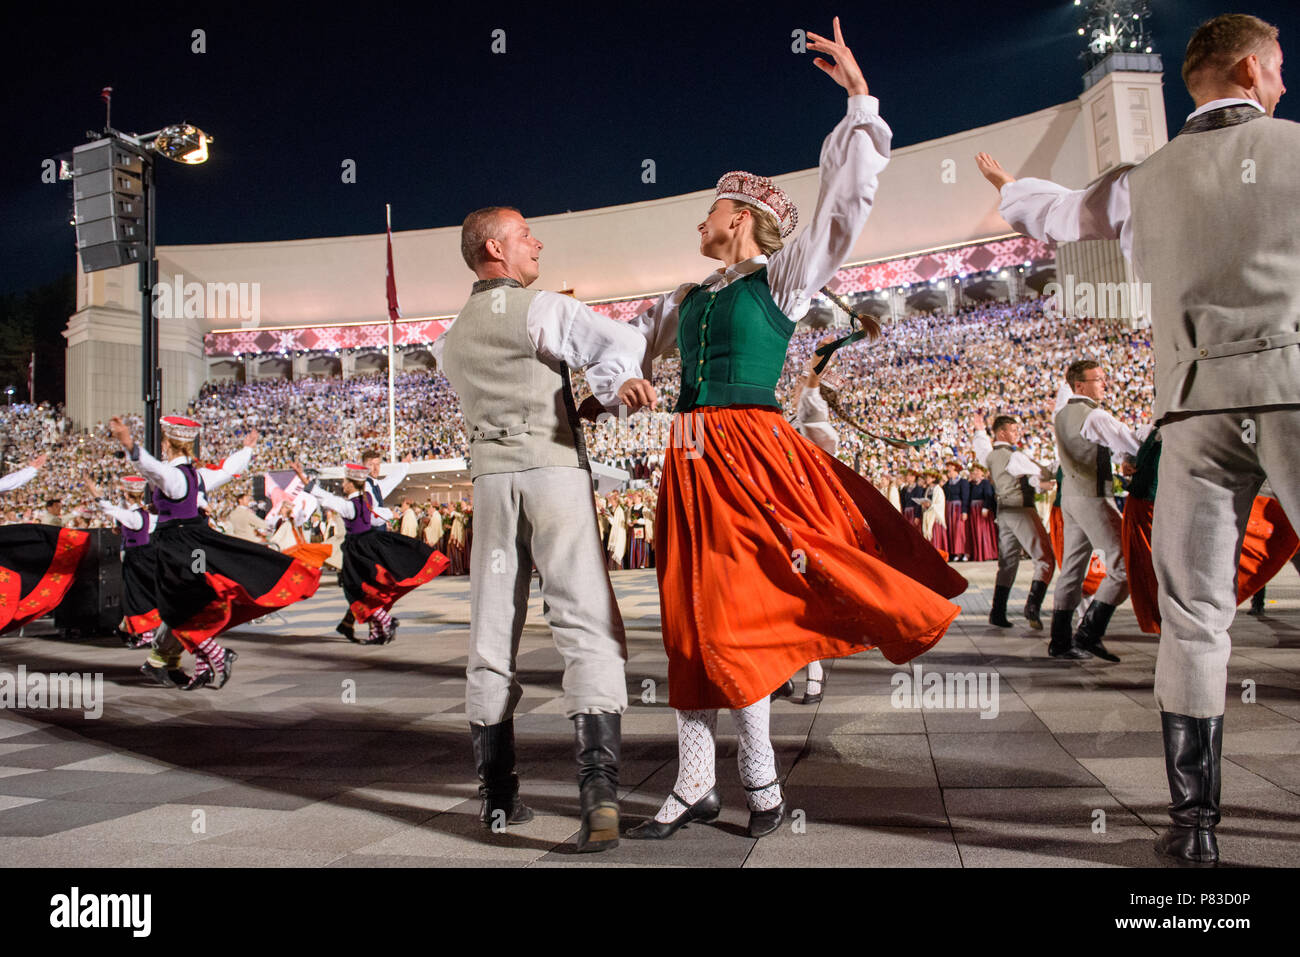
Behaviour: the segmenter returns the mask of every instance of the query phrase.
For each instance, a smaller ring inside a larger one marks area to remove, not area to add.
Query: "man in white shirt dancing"
[[[1114,502],[1112,452],[1135,457],[1149,426],[1141,436],[1100,407],[1107,379],[1104,371],[1095,360],[1078,360],[1069,367],[1065,378],[1073,393],[1056,414],[1054,424],[1062,473],[1061,506],[1064,523],[1064,542],[1061,572],[1056,585],[1049,655],[1056,658],[1079,659],[1097,657],[1114,662],[1121,660],[1104,646],[1102,639],[1116,607],[1128,597],[1129,590],[1122,546],[1122,518]],[[1082,588],[1094,550],[1103,552],[1106,574],[1076,631],[1071,635],[1073,613],[1082,600]]]
[[[621,715],[627,706],[625,633],[598,537],[591,476],[568,373],[612,354],[642,353],[643,341],[637,332],[564,295],[525,288],[538,278],[541,242],[535,239],[522,215],[512,208],[490,207],[469,214],[462,228],[462,255],[479,280],[454,324],[433,345],[434,356],[458,395],[470,435],[470,468],[474,489],[474,545],[470,555],[471,630],[466,703],[483,799],[481,821],[490,827],[529,821],[533,814],[518,798],[512,714],[523,693],[516,675],[516,654],[526,615],[532,565],[538,569],[546,619],[565,662],[564,710],[574,721],[581,796],[579,851],[601,851],[619,843],[617,794]],[[586,379],[599,403],[616,410],[619,404],[613,380],[589,369]]]
[[[1035,509],[1035,496],[1041,485],[1044,470],[1017,447],[1021,437],[1021,425],[1014,416],[1000,415],[992,422],[993,442],[989,439],[982,414],[973,419],[973,447],[979,463],[987,468],[997,496],[998,570],[989,622],[1000,627],[1013,626],[1006,616],[1008,599],[1018,570],[1022,546],[1034,561],[1034,571],[1023,615],[1033,629],[1041,630],[1041,604],[1055,569],[1050,537]]]
[[[1217,863],[1222,730],[1238,561],[1253,498],[1266,477],[1293,524],[1300,522],[1300,482],[1294,464],[1300,441],[1300,125],[1272,117],[1284,90],[1278,29],[1252,16],[1229,13],[1202,24],[1188,45],[1181,74],[1196,106],[1178,135],[1144,162],[1111,170],[1090,186],[1076,192],[1041,179],[1015,179],[985,153],[977,157],[982,172],[1001,192],[1001,213],[1018,231],[1053,241],[1118,238],[1141,280],[1150,284],[1156,383],[1155,417],[1163,443],[1153,527],[1153,557],[1162,623],[1154,692],[1160,709],[1174,825],[1157,840],[1157,852],[1194,864]]]

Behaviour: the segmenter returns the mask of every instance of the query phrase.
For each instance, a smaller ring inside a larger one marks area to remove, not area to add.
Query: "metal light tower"
[[[159,418],[162,389],[158,318],[154,313],[153,293],[157,282],[154,158],[161,156],[191,166],[207,161],[210,136],[189,123],[175,124],[147,134],[125,134],[111,127],[109,111],[102,134],[88,133],[89,142],[74,149],[70,160],[63,160],[59,178],[72,181],[77,245],[84,273],[138,262],[141,299],[142,396],[144,401],[145,447],[151,454],[158,454],[160,445]],[[106,87],[101,95],[111,112],[111,88]]]

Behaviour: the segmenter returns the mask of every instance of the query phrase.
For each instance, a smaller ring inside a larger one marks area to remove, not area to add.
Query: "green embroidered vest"
[[[780,408],[774,391],[783,369],[787,347],[796,326],[775,304],[768,285],[765,266],[713,293],[699,285],[688,294],[679,309],[678,345],[681,357],[681,387],[676,411],[681,412],[704,406],[759,405]]]

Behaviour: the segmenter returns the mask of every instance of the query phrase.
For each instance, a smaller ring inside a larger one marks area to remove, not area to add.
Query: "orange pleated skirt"
[[[1300,540],[1276,499],[1257,495],[1252,505],[1239,562],[1237,580],[1237,602],[1241,603],[1255,594],[1296,554]],[[1123,546],[1131,593],[1130,599],[1141,630],[1150,634],[1159,634],[1161,621],[1158,604],[1158,588],[1153,566],[1151,540],[1154,502],[1130,497],[1125,506],[1123,521]]]
[[[874,646],[891,662],[903,664],[935,645],[961,610],[950,601],[968,585],[870,483],[798,434],[779,413],[768,407],[700,408],[675,417],[656,508],[657,567],[671,706],[680,710],[740,708],[761,700],[810,661],[852,655]]]

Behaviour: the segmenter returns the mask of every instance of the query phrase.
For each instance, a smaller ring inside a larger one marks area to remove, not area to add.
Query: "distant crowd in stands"
[[[1024,452],[1046,466],[1055,460],[1051,422],[1053,399],[1070,361],[1096,358],[1109,372],[1108,411],[1132,426],[1148,419],[1153,397],[1153,358],[1148,332],[1108,322],[1048,319],[1035,301],[971,306],[949,314],[917,314],[888,325],[880,343],[838,351],[833,369],[844,384],[836,403],[853,424],[832,413],[831,422],[839,433],[838,456],[909,510],[943,552],[975,558],[977,536],[970,519],[973,492],[985,479],[974,460],[969,422],[972,413],[1017,415],[1024,424]],[[253,470],[287,469],[295,459],[315,468],[338,465],[387,440],[387,377],[372,373],[355,377],[207,383],[184,412],[205,425],[198,456],[203,463],[221,461],[252,428],[260,432]],[[86,477],[108,489],[129,468],[102,422],[85,432],[75,432],[60,406],[19,404],[0,409],[0,441],[7,471],[45,451],[49,461],[29,484],[0,498],[3,523],[42,521],[81,527],[109,525],[84,486]],[[612,567],[652,567],[654,502],[678,388],[679,363],[675,356],[658,361],[651,376],[660,396],[656,409],[584,426],[590,458],[629,472],[633,489],[597,499],[601,533]],[[396,376],[397,456],[410,453],[418,460],[465,457],[469,453],[465,426],[454,391],[440,373],[408,372]],[[471,508],[406,502],[395,520],[398,530],[449,542],[455,522],[464,525],[464,556],[453,565],[466,564],[472,529]],[[791,340],[777,398],[787,400],[806,361],[827,330],[799,329]],[[246,476],[215,493],[208,509],[217,521],[225,521],[252,484]],[[947,482],[966,482],[964,536],[959,544],[948,520]],[[920,448],[897,449],[863,434],[858,427],[880,435],[929,442]],[[139,435],[143,423],[127,416],[128,423]]]

